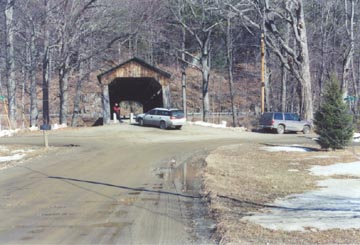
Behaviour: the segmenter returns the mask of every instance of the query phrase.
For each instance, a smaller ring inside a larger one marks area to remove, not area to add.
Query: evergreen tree
[[[353,123],[352,116],[349,112],[346,104],[343,99],[343,95],[336,77],[332,75],[327,85],[324,96],[324,100],[321,106],[315,115],[314,123],[316,127],[316,133],[319,134],[319,138],[318,142],[323,149],[327,149],[332,148],[333,150],[340,149],[344,149],[350,142],[352,138],[353,134]]]

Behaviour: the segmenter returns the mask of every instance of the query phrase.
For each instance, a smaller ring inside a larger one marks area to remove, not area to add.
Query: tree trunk
[[[281,111],[286,112],[287,110],[287,74],[288,76],[287,72],[288,72],[285,66],[285,64],[281,64]],[[285,43],[287,45],[289,45],[290,35],[290,28],[291,28],[290,24],[287,24],[286,26]],[[282,52],[284,56],[285,54],[284,49]]]
[[[357,114],[358,110],[357,106],[358,92],[358,87],[356,79],[355,69],[354,64],[354,58],[352,58],[351,65],[351,76],[353,83],[353,99],[354,97],[353,104],[353,110],[354,114]]]
[[[5,9],[5,15],[6,37],[6,70],[7,84],[8,102],[8,106],[9,110],[8,113],[12,129],[17,127],[16,122],[16,93],[15,68],[14,45],[14,27],[13,18],[14,6],[15,0],[8,0]]]
[[[234,102],[234,93],[233,74],[233,45],[231,27],[231,19],[229,16],[227,19],[227,31],[226,35],[227,57],[228,68],[229,84],[229,88],[231,104],[232,118],[232,123],[233,127],[236,127],[237,121],[236,108]]]
[[[308,120],[312,120],[313,118],[313,103],[311,86],[311,82],[310,65],[309,57],[307,55],[307,61],[305,61],[303,65],[301,70],[302,76],[301,85],[302,83],[303,97],[303,118]]]
[[[202,89],[203,109],[203,121],[206,122],[207,122],[209,117],[210,111],[210,104],[208,86],[209,88],[209,83],[210,71],[208,55],[206,50],[202,56],[201,58],[202,72]]]
[[[35,56],[36,52],[35,39],[35,32],[33,31],[30,42],[30,68],[31,66],[29,73],[30,71],[29,77],[30,75],[30,127],[33,126],[37,126],[38,112],[37,90],[36,75],[36,67]]]
[[[341,86],[344,98],[345,97],[347,97],[349,89],[349,81],[351,77],[351,62],[353,58],[354,50],[355,46],[354,39],[354,0],[350,0],[351,4],[350,22],[350,26],[349,28],[348,20],[349,12],[348,14],[347,0],[344,0],[345,8],[345,22],[347,33],[349,40],[349,45],[348,50],[344,59],[343,66],[342,82]]]
[[[286,69],[284,64],[282,64],[281,67],[281,110],[282,112],[286,112],[287,110],[287,69]]]
[[[109,86],[107,85],[102,85],[102,101],[103,119],[103,124],[105,125],[110,124],[110,105],[109,90]]]
[[[74,102],[74,107],[72,116],[71,125],[73,127],[77,127],[77,122],[78,116],[80,112],[80,106],[81,90],[83,82],[83,66],[84,65],[80,64],[78,79],[76,83]]]
[[[317,108],[321,105],[322,101],[323,87],[324,89],[323,83],[325,79],[326,60],[325,53],[326,55],[327,45],[328,41],[327,43],[326,31],[324,27],[324,23],[322,22],[320,26],[321,40],[321,57],[320,74],[318,80],[319,91],[318,96],[318,104]],[[324,19],[324,10],[322,10],[321,13],[321,19]]]
[[[26,66],[22,66],[22,71],[23,77],[21,83],[21,91],[20,95],[21,101],[21,128],[25,128],[26,122],[25,124],[26,119],[25,114],[25,99],[26,83],[29,79],[29,74],[25,67]],[[24,48],[26,49],[25,53],[25,57],[27,52],[28,54],[28,48]]]
[[[311,120],[313,119],[313,105],[311,80],[310,67],[310,61],[309,57],[308,44],[303,6],[303,0],[297,0],[298,7],[296,13],[298,21],[296,28],[297,29],[293,28],[299,33],[297,35],[299,39],[298,41],[299,49],[300,53],[298,58],[300,61],[301,66],[300,69],[300,82],[302,86],[303,96],[303,100],[304,106],[302,115],[304,119]]]

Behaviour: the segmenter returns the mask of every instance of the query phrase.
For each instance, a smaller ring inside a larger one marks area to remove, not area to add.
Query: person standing
[[[113,110],[116,115],[116,119],[120,121],[120,107],[118,103],[115,103],[113,109]]]

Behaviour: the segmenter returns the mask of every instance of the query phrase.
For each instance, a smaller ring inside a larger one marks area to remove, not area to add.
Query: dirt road
[[[219,146],[236,143],[245,144],[249,142],[272,143],[311,143],[310,139],[300,134],[279,135],[251,133],[220,129],[213,129],[194,126],[188,126],[181,130],[166,130],[124,124],[93,128],[71,129],[49,132],[49,141],[51,148],[46,154],[25,161],[15,167],[0,171],[0,244],[20,244],[58,244],[81,243],[89,244],[132,243],[136,244],[145,243],[212,243],[214,238],[202,228],[198,229],[194,221],[194,212],[197,212],[195,203],[200,201],[196,194],[184,193],[167,180],[166,171]],[[0,139],[0,144],[43,145],[42,133],[35,133],[26,135]],[[206,223],[200,225],[210,225]]]

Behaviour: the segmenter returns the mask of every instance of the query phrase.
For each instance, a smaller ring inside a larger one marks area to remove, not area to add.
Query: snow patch
[[[289,196],[275,201],[274,203],[265,205],[261,212],[252,213],[252,216],[247,216],[242,219],[256,223],[268,229],[290,231],[312,231],[334,229],[360,229],[360,179],[335,179],[331,178],[316,182],[319,189]],[[351,163],[340,163],[327,166],[315,166],[310,169],[311,174],[322,176],[341,175],[360,177],[360,162],[355,162]]]
[[[360,133],[354,133],[353,138],[353,142],[360,142]]]
[[[306,158],[307,159],[323,159],[334,158],[338,158],[338,156],[334,156],[324,155],[318,155],[314,156]]]
[[[290,169],[287,171],[292,172],[299,172],[299,170],[297,169]]]
[[[14,130],[0,130],[0,137],[8,136],[12,136],[20,130],[18,129]]]
[[[188,122],[186,123],[200,126],[208,127],[219,128],[226,128],[226,123],[227,125],[226,121],[222,121],[222,123],[220,124],[216,124],[200,121],[197,121],[193,122]]]
[[[262,147],[259,149],[264,150],[270,152],[308,152],[312,151],[311,149],[304,147],[296,145],[291,145],[293,146],[276,146]]]
[[[55,124],[52,125],[51,128],[53,130],[65,128],[67,128],[67,126],[64,122],[64,124],[60,124],[60,125],[55,123]]]
[[[31,131],[38,131],[39,129],[39,127],[35,126],[33,126],[28,129]]]
[[[224,129],[228,129],[236,131],[240,131],[242,132],[247,131],[247,129],[243,127],[227,127],[227,122],[223,120],[221,124],[217,124],[209,123],[201,121],[196,121],[194,122],[187,122],[187,124],[192,125],[194,125],[206,127],[219,128]]]
[[[0,137],[8,136],[12,136],[20,131],[22,129],[16,129],[14,130],[0,130]],[[60,129],[67,128],[67,125],[65,124],[53,124],[52,126],[51,124],[51,129],[54,130]],[[40,130],[39,127],[33,126],[27,129],[31,131],[36,131]]]
[[[26,155],[22,154],[13,154],[15,155],[7,156],[0,157],[0,162],[5,162],[19,160],[21,159]]]
[[[8,149],[8,147],[3,145],[0,145],[0,151],[7,151]]]
[[[10,153],[12,154],[23,153],[27,153],[34,152],[34,150],[30,149],[26,150],[20,149],[19,150],[15,150]]]
[[[315,175],[321,176],[342,175],[346,175],[351,176],[360,177],[360,162],[354,162],[352,163],[339,163],[327,166],[315,166],[310,169],[311,173]]]
[[[266,228],[275,230],[294,231],[307,231],[310,226],[316,230],[339,229],[360,229],[360,179],[329,179],[327,180],[319,181],[318,185],[321,189],[300,194],[290,196],[285,199],[280,199],[269,205],[265,208],[263,213],[257,213],[252,216],[248,216],[243,219],[256,223]]]

